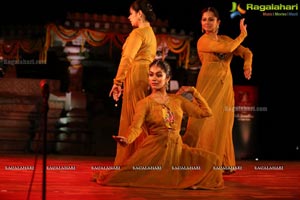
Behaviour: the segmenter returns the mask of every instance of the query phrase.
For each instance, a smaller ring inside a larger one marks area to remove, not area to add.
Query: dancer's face
[[[166,86],[169,79],[166,74],[159,66],[155,65],[154,65],[150,67],[149,72],[149,85],[151,86],[152,90],[158,90],[165,89]]]
[[[217,17],[216,17],[212,11],[206,11],[208,12],[204,12],[201,19],[201,25],[203,30],[207,33],[213,32],[217,32],[218,28],[220,24],[220,19],[219,21]]]
[[[141,19],[141,11],[138,11],[138,12],[131,8],[130,7],[129,12],[130,14],[128,18],[130,21],[132,26],[134,27],[138,27],[139,23],[139,22]]]

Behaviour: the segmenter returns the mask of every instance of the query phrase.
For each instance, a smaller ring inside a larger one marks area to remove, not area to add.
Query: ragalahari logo
[[[232,7],[230,11],[231,12],[230,17],[232,19],[238,16],[242,16],[241,15],[246,13],[246,10],[242,9],[239,3],[238,5],[236,2],[232,2]]]

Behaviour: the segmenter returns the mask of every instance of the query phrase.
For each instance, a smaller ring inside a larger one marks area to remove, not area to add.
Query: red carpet
[[[198,199],[229,200],[243,200],[268,199],[293,200],[300,199],[300,161],[238,161],[237,165],[240,169],[236,173],[224,176],[225,184],[225,189],[220,191],[198,190],[168,190],[137,188],[113,187],[107,187],[101,186],[90,180],[95,168],[107,165],[112,165],[113,158],[109,157],[73,156],[48,155],[46,161],[47,165],[46,176],[46,188],[43,193],[43,158],[40,154],[34,171],[35,155],[0,155],[0,200],[42,200],[45,193],[45,199],[54,200],[112,200],[117,199],[136,200],[155,199],[159,200],[164,199],[180,200],[184,199],[189,200]],[[32,177],[34,182],[31,183]]]

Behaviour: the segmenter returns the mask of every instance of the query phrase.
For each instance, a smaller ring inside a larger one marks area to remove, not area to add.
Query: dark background
[[[259,92],[258,97],[259,99],[258,106],[263,107],[267,107],[268,112],[261,112],[257,114],[256,132],[258,153],[257,156],[262,158],[279,159],[299,159],[299,150],[296,149],[300,147],[299,134],[299,100],[299,70],[300,64],[299,60],[300,56],[299,51],[299,16],[273,16],[269,17],[263,16],[259,11],[248,11],[244,16],[248,25],[248,36],[242,44],[248,47],[253,51],[253,75],[251,81],[246,81],[243,77],[241,67],[242,61],[237,58],[233,61],[232,68],[234,84],[257,86]],[[39,3],[34,3],[34,1],[8,1],[1,7],[0,20],[1,24],[45,24],[55,22],[60,23],[64,21],[67,12],[83,12],[121,15],[128,16],[131,0],[57,0],[53,1],[39,1]],[[178,30],[184,29],[187,33],[193,32],[194,39],[191,45],[195,45],[198,38],[201,34],[200,17],[200,13],[201,9],[207,6],[213,6],[217,8],[221,15],[221,20],[220,33],[228,35],[234,38],[239,34],[239,19],[230,19],[229,15],[232,1],[209,0],[191,0],[177,1],[151,0],[153,6],[158,18],[169,20],[169,28],[174,28]],[[278,0],[269,1],[265,1],[251,0],[246,3],[266,4],[270,3],[279,4],[294,4],[298,2],[294,1]],[[239,1],[243,7],[245,1]]]

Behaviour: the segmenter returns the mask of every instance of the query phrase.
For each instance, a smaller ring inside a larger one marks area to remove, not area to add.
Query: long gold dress
[[[242,46],[241,44],[247,34],[241,31],[241,34],[234,40],[227,36],[221,35],[218,36],[218,40],[215,40],[207,34],[200,37],[197,44],[198,54],[202,64],[197,80],[196,88],[207,101],[213,112],[213,117],[203,119],[189,118],[186,132],[183,137],[183,141],[189,145],[195,147],[200,147],[218,154],[222,160],[222,165],[225,167],[233,167],[236,165],[233,141],[232,136],[232,131],[234,120],[234,96],[232,75],[230,65],[233,56],[239,56],[244,59],[244,69],[252,69],[252,53],[249,49]]]
[[[127,137],[126,132],[123,130],[127,130],[132,120],[135,109],[136,103],[147,95],[148,91],[148,77],[149,65],[153,60],[155,58],[157,45],[156,37],[151,27],[145,27],[143,28],[136,28],[130,33],[125,42],[123,46],[121,58],[116,77],[114,79],[114,83],[119,85],[123,84],[124,88],[122,100],[122,107],[120,119],[119,130],[118,136],[119,135]],[[121,148],[117,144],[117,151],[115,159],[115,164],[120,164],[125,160],[135,151],[136,147],[140,142],[143,138],[143,133],[140,138],[134,143],[130,145],[126,148]]]
[[[141,145],[127,161],[116,170],[107,171],[99,173],[97,181],[100,185],[145,187],[158,188],[182,189],[193,187],[201,189],[222,189],[224,184],[221,170],[212,169],[220,162],[219,157],[215,154],[199,148],[192,148],[183,143],[180,133],[181,123],[183,112],[196,118],[207,117],[211,115],[211,111],[206,102],[196,89],[194,89],[194,97],[198,100],[196,104],[179,95],[172,94],[167,104],[161,104],[149,96],[139,102],[136,109],[136,114],[129,130],[128,140],[131,144],[139,135],[143,127],[146,127],[148,134]]]

